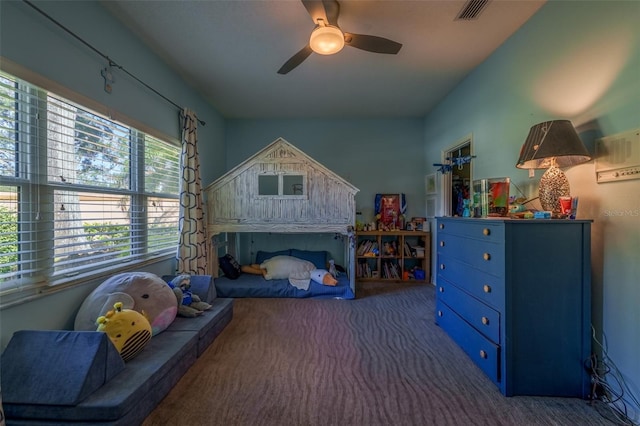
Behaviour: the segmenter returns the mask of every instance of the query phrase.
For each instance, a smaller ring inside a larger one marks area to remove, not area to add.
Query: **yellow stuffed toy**
[[[100,316],[96,322],[98,325],[97,330],[106,333],[125,362],[133,358],[144,348],[151,338],[152,334],[152,329],[150,323],[144,315],[134,310],[127,309],[123,309],[123,302],[118,302],[114,304],[114,309],[107,312],[104,316]]]

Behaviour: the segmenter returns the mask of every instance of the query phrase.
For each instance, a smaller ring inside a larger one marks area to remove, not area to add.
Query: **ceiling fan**
[[[374,53],[397,54],[403,45],[382,37],[344,32],[338,27],[338,19],[340,11],[340,6],[337,0],[301,0],[316,26],[311,34],[309,43],[293,56],[278,70],[278,74],[286,74],[295,68],[314,52],[323,55],[329,55],[337,53],[346,45]]]

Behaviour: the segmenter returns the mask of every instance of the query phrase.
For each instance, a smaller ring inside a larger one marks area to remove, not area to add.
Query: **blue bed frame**
[[[327,299],[354,299],[355,295],[351,289],[349,278],[344,274],[338,275],[338,284],[335,286],[330,286],[324,285],[311,281],[308,290],[302,290],[295,287],[289,283],[288,279],[265,280],[261,275],[242,274],[237,279],[233,280],[226,277],[215,278],[214,281],[218,297],[227,298],[304,298]]]

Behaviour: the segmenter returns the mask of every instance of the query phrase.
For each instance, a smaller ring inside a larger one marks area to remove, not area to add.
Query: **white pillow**
[[[317,268],[312,262],[289,256],[279,255],[268,259],[259,266],[267,271],[263,278],[268,280],[275,279],[285,279],[291,276],[298,277],[304,277],[306,274],[306,278],[309,279],[309,272]]]

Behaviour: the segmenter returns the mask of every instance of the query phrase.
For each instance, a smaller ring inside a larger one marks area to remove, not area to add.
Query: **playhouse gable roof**
[[[359,189],[290,143],[283,138],[280,137],[224,174],[209,185],[207,189],[216,189],[229,183],[239,175],[242,174],[258,163],[300,163],[304,164],[309,168],[326,175],[344,187],[353,194],[357,193]]]

